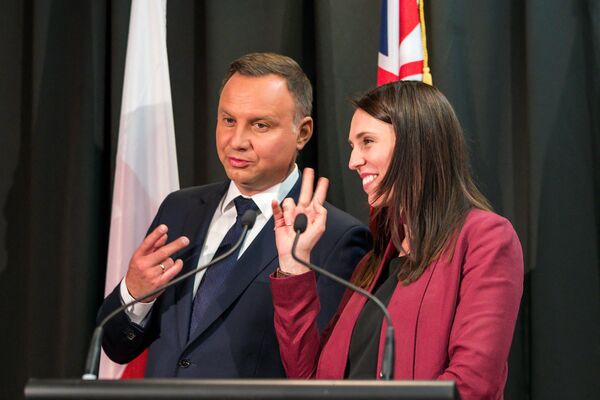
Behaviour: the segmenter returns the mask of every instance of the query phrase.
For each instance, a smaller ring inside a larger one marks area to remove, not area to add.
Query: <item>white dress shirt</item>
[[[219,246],[229,229],[234,225],[237,215],[233,200],[238,196],[242,195],[235,183],[231,181],[228,190],[217,207],[210,223],[206,239],[199,257],[198,266],[205,265],[212,260]],[[259,210],[254,226],[248,233],[239,253],[238,258],[242,255],[264,227],[272,216],[271,202],[275,198],[281,203],[299,178],[298,168],[295,164],[293,170],[284,181],[252,196],[243,196],[254,200]],[[126,313],[132,322],[143,325],[155,301],[153,301],[148,303],[138,303],[126,309]],[[120,285],[120,293],[123,304],[134,300],[130,294],[123,278]],[[195,277],[193,290],[195,296],[205,271],[200,271]]]

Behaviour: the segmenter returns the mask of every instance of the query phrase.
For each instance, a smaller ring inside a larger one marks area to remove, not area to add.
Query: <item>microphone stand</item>
[[[314,270],[323,275],[364,296],[369,300],[373,301],[382,311],[387,321],[386,336],[384,345],[381,369],[381,378],[384,380],[392,380],[393,378],[395,348],[394,331],[392,321],[385,305],[376,297],[367,291],[324,269],[306,261],[299,259],[296,255],[296,248],[300,235],[306,230],[307,224],[307,218],[305,214],[298,214],[294,222],[294,229],[296,233],[293,244],[291,254],[293,259],[310,269]]]
[[[89,347],[85,367],[85,371],[81,378],[84,380],[96,380],[98,377],[98,370],[100,358],[100,353],[101,341],[103,334],[103,328],[110,320],[123,311],[131,306],[151,297],[176,284],[204,270],[234,253],[243,242],[248,232],[253,226],[256,219],[256,212],[252,210],[247,210],[241,218],[241,222],[243,229],[240,237],[236,243],[227,251],[207,264],[196,268],[145,294],[140,297],[129,302],[116,309],[105,317],[95,329]],[[197,252],[186,258],[186,262],[197,254]]]

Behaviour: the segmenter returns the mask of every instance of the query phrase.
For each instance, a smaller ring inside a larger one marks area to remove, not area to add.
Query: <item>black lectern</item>
[[[385,399],[394,400],[415,399],[424,400],[459,399],[454,382],[448,381],[356,381],[294,380],[175,380],[171,379],[111,380],[88,381],[84,380],[56,380],[30,379],[25,388],[25,399],[97,399],[193,399],[230,400],[255,399],[284,400],[370,400]]]

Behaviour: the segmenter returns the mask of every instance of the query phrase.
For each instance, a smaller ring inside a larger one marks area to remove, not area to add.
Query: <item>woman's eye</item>
[[[369,138],[364,138],[363,140],[363,144],[367,145],[371,143],[374,143],[372,142],[374,141]]]

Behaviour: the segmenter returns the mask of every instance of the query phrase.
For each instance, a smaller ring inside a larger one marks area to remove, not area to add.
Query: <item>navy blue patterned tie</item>
[[[200,284],[192,306],[189,336],[193,333],[204,316],[209,306],[221,292],[223,284],[228,276],[232,271],[237,261],[240,249],[239,247],[235,252],[207,269]],[[237,196],[234,200],[237,216],[235,223],[226,234],[213,257],[213,259],[228,251],[239,239],[242,233],[241,216],[248,210],[258,210],[257,206],[252,199],[245,198],[241,196]]]

